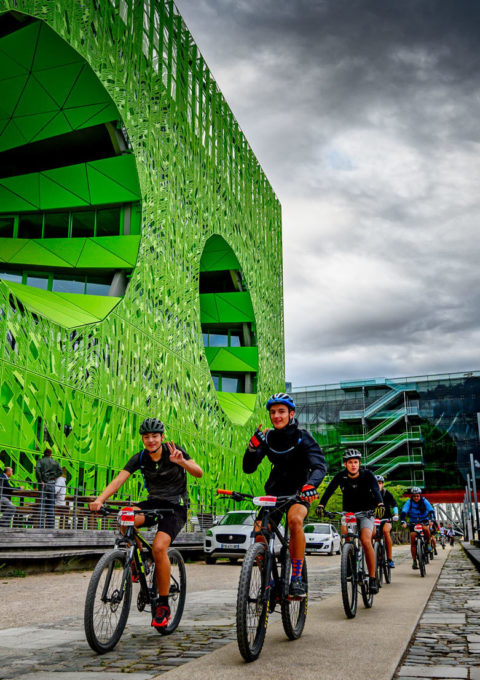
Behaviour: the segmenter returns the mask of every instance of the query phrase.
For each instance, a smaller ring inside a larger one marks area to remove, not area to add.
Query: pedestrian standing
[[[43,457],[37,462],[36,471],[37,480],[39,484],[40,500],[40,515],[39,528],[54,528],[55,480],[62,475],[62,469],[59,463],[52,458],[52,450],[46,447]]]

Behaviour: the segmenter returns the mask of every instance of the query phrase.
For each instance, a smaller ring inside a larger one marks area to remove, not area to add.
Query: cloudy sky
[[[283,215],[286,377],[297,386],[381,376],[390,377],[479,369],[480,317],[480,3],[475,0],[175,0],[178,7],[281,202]]]

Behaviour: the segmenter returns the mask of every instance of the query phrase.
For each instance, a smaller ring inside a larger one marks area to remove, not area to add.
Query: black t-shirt
[[[343,510],[347,512],[357,512],[369,510],[374,510],[378,504],[383,503],[378,484],[372,472],[366,469],[360,469],[358,477],[353,478],[349,477],[346,470],[341,471],[335,475],[327,487],[320,501],[320,505],[325,506],[331,496],[339,486],[343,494]]]
[[[395,499],[389,490],[383,489],[381,492],[385,506],[385,518],[393,518],[393,510],[397,505]]]
[[[130,458],[124,467],[125,470],[132,474],[138,470],[142,472],[144,477],[145,487],[148,492],[148,499],[163,499],[175,503],[181,503],[182,499],[186,501],[187,495],[186,471],[179,465],[170,461],[170,454],[168,449],[166,443],[162,443],[162,454],[160,460],[156,462],[152,460],[150,454],[145,450],[141,451]],[[186,460],[190,460],[190,456],[179,446],[175,445],[177,449],[181,451]]]

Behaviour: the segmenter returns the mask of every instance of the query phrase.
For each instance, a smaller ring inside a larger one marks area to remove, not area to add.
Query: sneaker
[[[418,570],[418,564],[416,560],[414,560],[412,565],[412,569],[416,570],[417,568]]]
[[[374,577],[369,577],[369,590],[371,594],[377,594],[379,591],[378,582],[376,578]]]
[[[393,560],[388,560],[387,563],[389,568],[391,569],[395,568],[395,564]]]
[[[171,613],[169,605],[157,605],[155,608],[155,613],[153,616],[151,625],[158,628],[162,628],[167,626],[169,622]]]
[[[306,598],[306,589],[305,585],[301,579],[298,578],[291,581],[289,588],[289,599],[294,600],[300,600]]]
[[[438,555],[437,549],[435,547],[434,550],[434,555]]]
[[[136,583],[139,582],[139,576],[137,570],[136,564],[134,560],[132,560],[131,563],[131,569],[132,579],[132,583]]]

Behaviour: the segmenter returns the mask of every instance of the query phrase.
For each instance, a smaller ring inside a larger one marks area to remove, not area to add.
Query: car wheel
[[[232,565],[234,565],[238,564],[238,559],[240,558],[234,557],[230,557],[229,560]]]
[[[205,555],[205,562],[207,565],[211,565],[216,563],[216,558],[210,555]]]
[[[334,549],[333,547],[333,543],[332,546],[329,552],[328,553],[329,556],[333,556]]]

